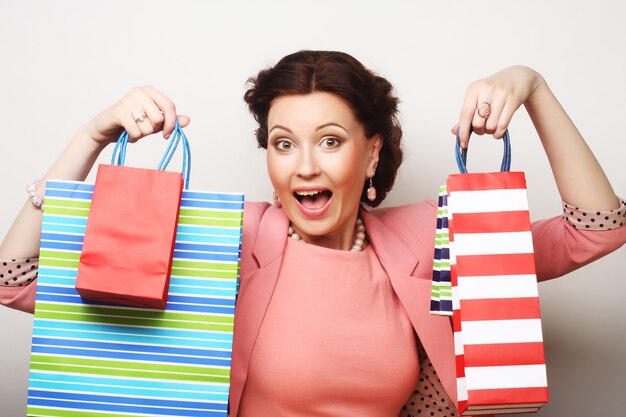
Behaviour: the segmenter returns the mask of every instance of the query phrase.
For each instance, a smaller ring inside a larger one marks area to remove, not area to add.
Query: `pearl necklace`
[[[355,239],[352,248],[349,250],[358,252],[363,250],[363,246],[365,241],[365,226],[360,218],[357,218],[356,223],[356,230]],[[288,236],[296,240],[302,240],[302,237],[294,230],[293,226],[289,226],[288,231]]]

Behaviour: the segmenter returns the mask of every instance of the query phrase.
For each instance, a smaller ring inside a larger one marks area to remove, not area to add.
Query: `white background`
[[[264,152],[255,148],[254,123],[242,101],[247,78],[291,52],[303,49],[345,50],[392,82],[400,96],[406,155],[395,189],[385,204],[400,204],[433,197],[446,175],[455,171],[451,127],[456,121],[467,84],[515,63],[529,65],[542,73],[601,161],[617,193],[626,198],[624,123],[626,112],[626,4],[622,1],[460,1],[240,1],[0,1],[0,120],[3,130],[0,152],[0,236],[4,235],[25,199],[25,185],[45,173],[76,129],[135,85],[152,84],[172,98],[182,114],[190,115],[192,123],[186,131],[192,142],[193,156],[192,188],[246,192],[249,200],[271,200],[271,187],[265,173]],[[626,249],[622,249],[566,277],[539,285],[552,401],[539,414],[546,416],[624,416],[626,408],[624,389],[626,330],[625,300]],[[25,416],[31,316],[0,307],[0,413],[2,417]],[[532,217],[539,218],[560,214],[560,201],[544,153],[524,109],[519,110],[512,124],[513,169],[526,171]],[[480,171],[498,167],[502,143],[480,138],[472,142],[469,165]],[[155,167],[165,146],[156,135],[129,149],[128,165]],[[106,162],[112,149],[106,149],[100,161]]]

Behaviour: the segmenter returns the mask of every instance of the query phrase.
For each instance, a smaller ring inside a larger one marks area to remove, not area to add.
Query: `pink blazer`
[[[451,323],[448,318],[429,314],[436,217],[437,206],[430,201],[414,204],[361,212],[369,240],[382,265],[390,277],[391,283],[450,398],[456,403],[455,355]],[[240,288],[236,308],[230,395],[230,415],[236,417],[246,380],[251,353],[278,277],[286,241],[289,222],[282,209],[268,204],[247,202],[245,206]],[[605,231],[583,231],[572,228],[559,216],[533,223],[532,228],[538,279],[543,280],[561,276],[607,254],[626,243],[626,227]]]

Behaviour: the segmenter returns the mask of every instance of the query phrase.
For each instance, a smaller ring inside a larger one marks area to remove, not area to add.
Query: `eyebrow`
[[[336,123],[331,122],[322,125],[317,128],[316,131],[318,131],[326,127],[332,126],[337,127],[341,129],[347,133],[349,136],[350,134],[345,128],[340,125]]]
[[[324,124],[317,127],[316,131],[318,131],[326,127],[332,126],[337,127],[345,131],[348,135],[350,134],[345,128],[338,124],[336,123],[331,122]],[[293,133],[290,129],[284,126],[280,125],[275,125],[270,129],[268,133],[270,133],[275,129],[282,129],[290,133]]]
[[[290,133],[294,133],[289,129],[281,125],[275,125],[270,129],[268,133],[270,133],[275,129],[282,129]]]

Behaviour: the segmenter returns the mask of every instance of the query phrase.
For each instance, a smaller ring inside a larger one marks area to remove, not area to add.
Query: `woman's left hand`
[[[512,66],[484,79],[473,82],[468,88],[463,103],[459,121],[452,129],[453,135],[459,133],[461,147],[466,148],[469,140],[470,132],[480,135],[487,133],[498,139],[503,137],[516,110],[534,93],[542,78],[540,74],[530,68],[523,66]]]

